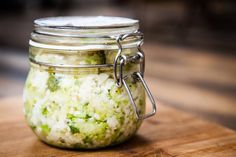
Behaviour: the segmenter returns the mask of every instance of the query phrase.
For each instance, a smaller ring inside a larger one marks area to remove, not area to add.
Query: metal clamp
[[[114,69],[114,76],[116,83],[117,87],[121,88],[123,84],[127,92],[133,108],[138,119],[140,120],[145,119],[152,116],[156,113],[156,104],[154,99],[146,83],[143,78],[144,77],[145,63],[145,55],[142,49],[141,50],[141,46],[143,42],[143,34],[140,32],[133,32],[135,33],[126,34],[122,36],[117,37],[116,39],[118,47],[118,51],[114,61],[113,67]],[[130,89],[129,88],[126,82],[127,77],[128,78],[127,74],[126,76],[123,76],[123,68],[126,63],[129,63],[136,62],[138,59],[140,66],[140,72],[134,72],[131,76],[135,79],[141,82],[151,102],[152,106],[152,111],[143,115],[141,115],[135,102]],[[122,48],[121,41],[122,41],[128,37],[132,37],[130,36],[139,36],[142,38],[141,39],[137,46],[138,51],[137,54],[131,57],[127,57],[124,55],[122,55]],[[119,63],[119,76],[117,71],[118,66]]]
[[[145,115],[140,115],[140,113],[136,104],[129,88],[126,82],[126,79],[129,77],[127,76],[122,79],[122,81],[127,92],[133,108],[138,119],[141,120],[145,119],[152,116],[156,113],[156,104],[154,99],[146,83],[141,74],[142,73],[136,72],[134,73],[133,73],[132,77],[136,78],[140,81],[141,81],[142,84],[151,102],[152,106],[152,111],[149,113],[143,114]]]
[[[122,55],[122,51],[123,49],[121,43],[121,41],[125,40],[128,37],[136,36],[135,37],[139,36],[141,38],[140,41],[137,46],[138,51],[137,53],[140,57],[141,58],[140,63],[141,63],[140,66],[140,71],[142,75],[143,76],[144,76],[145,64],[145,55],[141,48],[141,46],[143,42],[143,33],[142,33],[138,31],[136,32],[123,35],[117,37],[116,40],[118,48],[118,51],[114,61],[113,67],[114,69],[114,77],[116,81],[116,85],[119,87],[123,86],[122,85],[122,83],[121,78],[123,77],[118,76],[117,70],[118,64],[122,61],[120,60],[125,59],[125,56]],[[122,75],[121,73],[118,75]]]

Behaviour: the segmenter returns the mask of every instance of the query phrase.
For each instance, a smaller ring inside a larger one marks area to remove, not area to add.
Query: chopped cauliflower
[[[39,138],[49,144],[60,147],[69,148],[83,148],[87,149],[92,148],[99,148],[120,143],[127,139],[134,134],[141,124],[141,121],[137,119],[131,104],[127,93],[124,87],[118,88],[115,83],[114,78],[112,78],[112,71],[104,73],[99,73],[91,71],[85,74],[75,73],[68,73],[54,69],[47,70],[32,64],[25,86],[24,93],[24,113],[28,123]],[[141,113],[144,113],[145,107],[145,94],[141,84],[138,82],[127,81],[136,103]],[[104,57],[104,54],[100,55],[90,54],[91,59],[95,59],[102,63],[105,60],[99,60],[99,56]],[[44,59],[48,57],[43,54],[43,56],[37,56],[37,58]],[[95,61],[89,60],[85,60],[90,63],[95,63]],[[59,60],[63,60],[60,55]],[[55,58],[50,57],[50,60]]]

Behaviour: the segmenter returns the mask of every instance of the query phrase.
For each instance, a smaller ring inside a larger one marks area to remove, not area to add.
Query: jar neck
[[[114,60],[122,46],[123,55],[131,56],[137,53],[137,48],[142,42],[142,36],[137,35],[130,35],[138,31],[139,26],[138,22],[133,22],[130,24],[123,25],[103,26],[99,27],[93,26],[86,27],[66,25],[59,26],[49,25],[45,25],[41,22],[36,22],[34,30],[31,34],[30,47],[30,61],[49,65],[68,66],[66,65],[73,67],[74,65],[84,67],[82,66],[94,65],[109,66],[110,67],[114,65]],[[122,40],[121,37],[126,37]]]
[[[50,35],[41,34],[37,32],[32,32],[31,35],[30,45],[35,47],[42,48],[50,49],[67,50],[105,50],[118,49],[116,39],[119,36],[113,36],[93,37],[62,37]],[[132,48],[137,47],[138,43],[141,41],[141,37],[130,37],[121,42],[123,46],[123,48]]]

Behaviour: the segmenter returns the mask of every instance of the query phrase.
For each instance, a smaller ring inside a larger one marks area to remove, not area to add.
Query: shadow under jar
[[[117,144],[122,142],[133,136],[141,124],[142,120],[155,114],[156,108],[154,100],[143,78],[144,70],[144,54],[140,47],[142,43],[143,37],[142,33],[138,32],[138,21],[133,19],[114,17],[54,17],[38,19],[34,21],[35,26],[31,36],[29,52],[29,58],[31,67],[25,84],[24,93],[24,113],[28,124],[39,138],[48,144],[64,148],[72,148],[76,149],[81,148],[87,149],[104,147]],[[152,103],[152,111],[145,114],[145,90]]]

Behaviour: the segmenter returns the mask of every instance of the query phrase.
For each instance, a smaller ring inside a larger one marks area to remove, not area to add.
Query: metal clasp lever
[[[133,79],[135,79],[139,80],[142,84],[151,102],[152,106],[152,111],[149,113],[143,114],[145,115],[140,115],[138,108],[135,102],[131,92],[126,82],[126,80],[128,77],[129,76],[125,76],[122,80],[122,82],[127,92],[133,108],[135,112],[138,119],[141,120],[145,119],[152,116],[156,113],[156,104],[154,99],[147,85],[140,72],[136,72],[134,73],[133,73],[132,77],[136,77]]]
[[[152,116],[156,113],[156,104],[154,99],[146,83],[143,78],[144,77],[145,63],[145,55],[142,49],[141,50],[141,46],[143,42],[143,33],[136,31],[136,32],[119,36],[116,38],[115,38],[117,43],[118,49],[118,51],[114,61],[114,66],[113,64],[114,72],[114,78],[116,82],[117,87],[120,88],[122,87],[122,83],[124,85],[127,92],[133,108],[138,119],[140,120],[145,119]],[[128,77],[127,75],[123,77],[123,66],[128,63],[127,62],[131,63],[135,63],[138,59],[140,65],[140,69],[139,72],[134,72],[131,76],[135,79],[141,82],[151,102],[152,106],[152,111],[143,115],[140,114],[137,106],[135,102],[131,92],[126,82],[126,80]],[[140,41],[137,45],[137,47],[138,51],[136,55],[128,58],[124,55],[122,55],[122,52],[123,48],[121,42],[122,41],[128,37],[132,37],[133,36],[140,37]],[[118,73],[118,66],[119,68],[119,76]],[[118,65],[119,63],[119,67]]]

